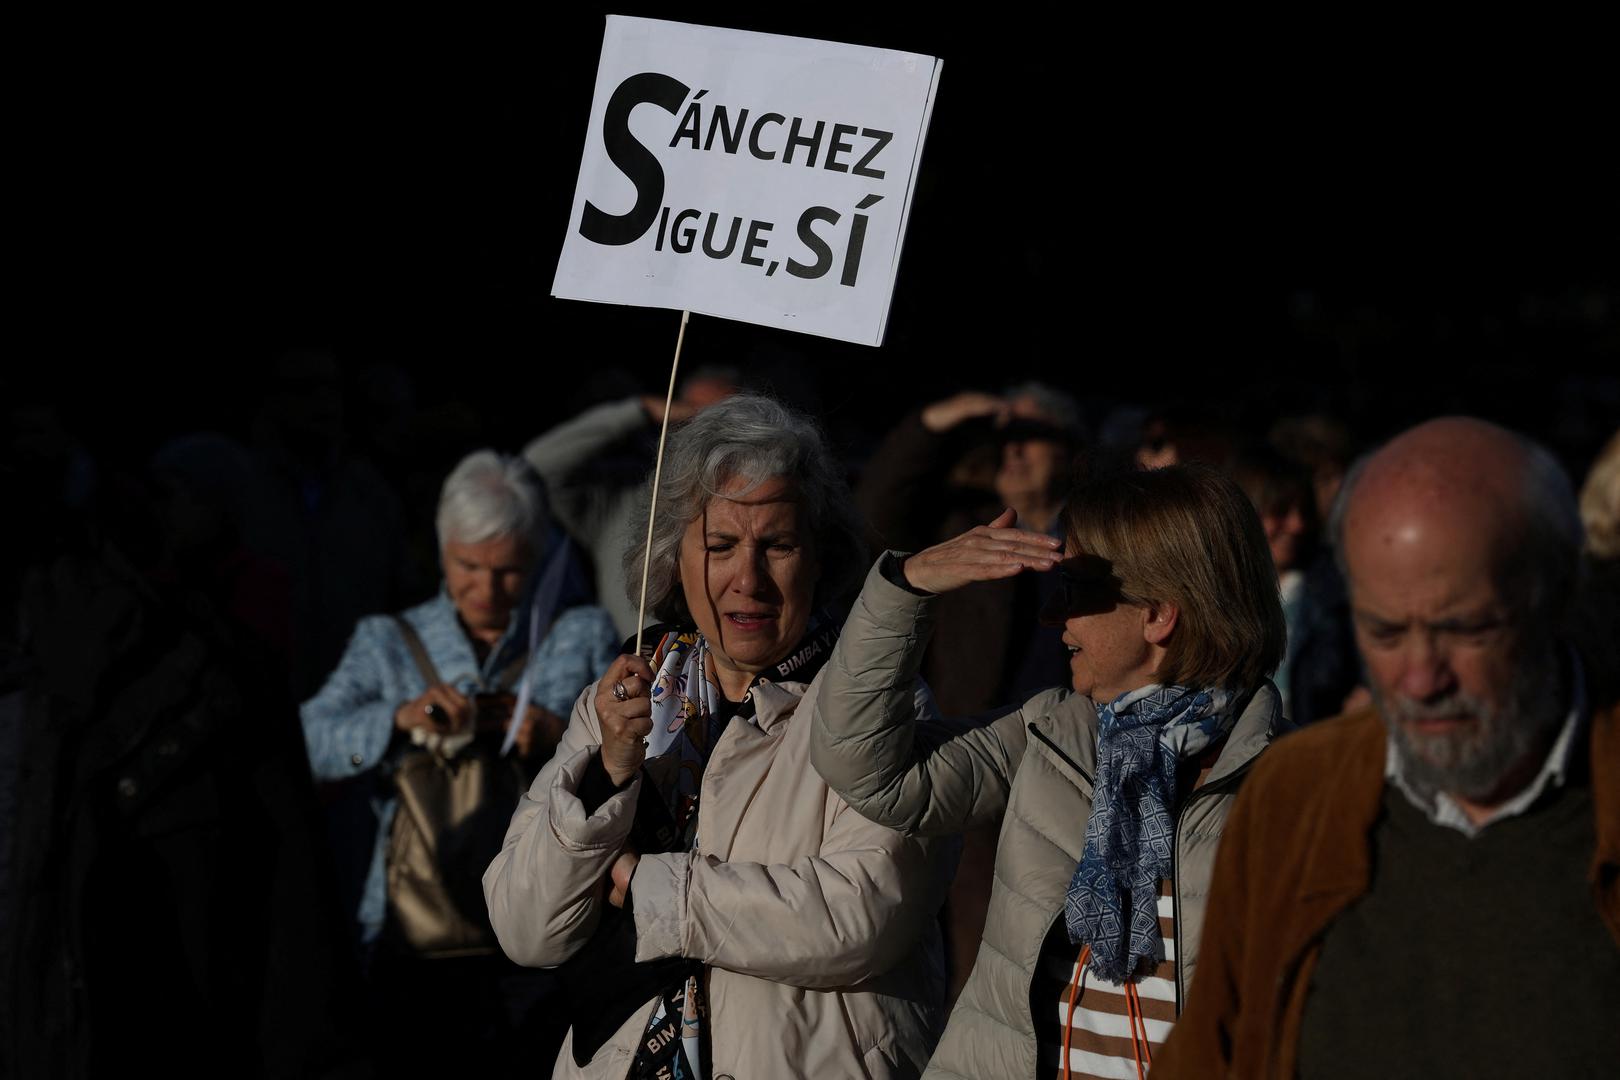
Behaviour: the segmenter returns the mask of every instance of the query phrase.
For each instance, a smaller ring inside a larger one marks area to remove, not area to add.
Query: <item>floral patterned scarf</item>
[[[664,793],[678,830],[684,832],[696,803],[704,768],[727,723],[734,715],[752,723],[755,709],[752,688],[734,708],[721,699],[720,692],[708,676],[711,660],[707,641],[698,630],[665,628],[656,641],[650,661],[656,675],[650,693],[653,724],[646,751],[648,759],[674,753],[681,760],[675,784]],[[841,621],[826,613],[817,613],[811,620],[804,638],[786,658],[755,678],[754,686],[763,681],[810,681],[830,655],[841,628]]]

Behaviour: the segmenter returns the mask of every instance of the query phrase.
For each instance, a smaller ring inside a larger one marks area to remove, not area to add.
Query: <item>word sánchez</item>
[[[732,115],[726,105],[711,105],[706,138],[703,134],[703,98],[707,90],[697,91],[668,146],[673,148],[686,142],[692,150],[713,151],[718,140],[721,152],[736,155],[743,148],[745,130],[747,152],[759,160],[779,160],[784,164],[794,165],[796,154],[806,167],[816,167],[827,123],[817,119],[809,134],[804,134],[806,120],[773,112],[758,113],[749,125],[750,110],[745,106]],[[826,141],[826,154],[821,159],[824,169],[883,180],[885,172],[870,165],[893,138],[892,132],[835,122]],[[854,159],[860,142],[866,142],[863,155]],[[785,139],[777,140],[786,124]]]
[[[635,186],[634,206],[622,214],[609,214],[588,200],[584,205],[578,232],[589,241],[611,247],[636,243],[658,222],[655,249],[687,254],[697,246],[703,212],[694,208],[675,211],[663,204],[666,180],[659,158],[630,131],[629,119],[636,106],[651,104],[681,118],[668,146],[739,155],[744,151],[757,159],[831,170],[880,180],[887,174],[874,163],[893,137],[891,132],[848,124],[817,121],[807,128],[806,121],[772,112],[759,113],[713,104],[705,114],[702,89],[695,94],[679,79],[657,72],[643,72],[624,79],[609,98],[602,121],[603,146],[609,160]],[[742,264],[764,267],[766,276],[774,275],[780,263],[762,259],[773,223],[730,218],[728,227],[718,212],[710,212],[701,232],[703,254],[722,260],[739,251]],[[809,279],[825,276],[836,262],[832,245],[817,228],[837,227],[845,215],[830,207],[816,206],[802,212],[795,231],[806,257],[787,259],[787,273]],[[849,214],[840,284],[853,285],[857,276],[867,220],[866,214]],[[865,210],[882,198],[868,194],[854,209]]]

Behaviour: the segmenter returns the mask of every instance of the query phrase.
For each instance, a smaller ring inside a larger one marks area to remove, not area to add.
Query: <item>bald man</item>
[[[1581,529],[1568,480],[1546,451],[1503,429],[1472,419],[1429,421],[1399,436],[1353,469],[1337,502],[1332,526],[1375,707],[1314,726],[1281,741],[1255,766],[1232,810],[1212,882],[1198,974],[1182,1018],[1153,1068],[1154,1080],[1166,1077],[1620,1076],[1620,708],[1588,701],[1579,661],[1560,633],[1577,586]]]

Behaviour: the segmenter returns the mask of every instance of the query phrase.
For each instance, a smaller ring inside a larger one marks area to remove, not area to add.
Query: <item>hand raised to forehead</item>
[[[936,434],[943,434],[969,420],[987,417],[1002,419],[1007,415],[1009,406],[1006,400],[996,395],[969,391],[931,404],[922,411],[921,420],[927,430]]]
[[[1044,534],[1025,531],[1015,527],[1016,513],[1009,508],[987,525],[976,527],[958,536],[907,558],[903,565],[904,577],[913,587],[933,593],[944,593],[972,583],[1010,577],[1025,569],[1044,571],[1054,568],[1061,558],[1062,542]]]

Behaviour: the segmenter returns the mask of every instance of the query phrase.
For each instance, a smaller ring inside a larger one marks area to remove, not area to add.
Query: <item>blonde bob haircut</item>
[[[1156,677],[1159,684],[1249,690],[1279,666],[1285,650],[1286,626],[1279,595],[1278,577],[1257,512],[1236,482],[1210,467],[1189,464],[1098,476],[1082,482],[1072,491],[1064,512],[1070,554],[1107,562],[1121,601],[1135,605],[1170,602],[1178,608],[1178,619]]]

